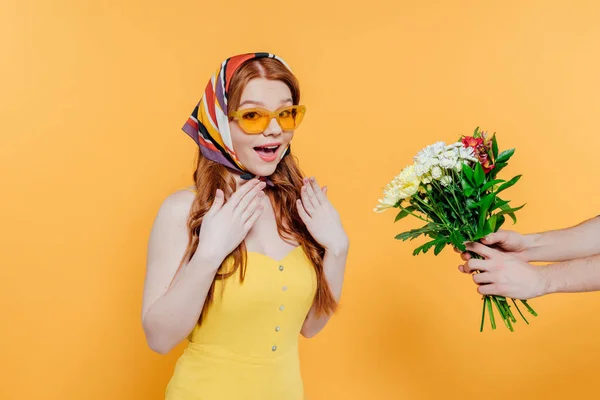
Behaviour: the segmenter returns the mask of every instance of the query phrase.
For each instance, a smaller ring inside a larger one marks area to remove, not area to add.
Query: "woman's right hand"
[[[247,182],[236,191],[224,205],[224,192],[218,188],[211,208],[204,216],[199,234],[199,246],[197,252],[203,256],[217,260],[219,263],[238,247],[259,217],[264,207],[261,203],[264,196],[265,183],[254,179]]]
[[[529,262],[526,252],[529,248],[529,242],[526,236],[514,231],[500,230],[498,232],[492,233],[481,240],[481,243],[485,245],[508,254],[523,262]],[[468,252],[464,252],[460,254],[463,260],[467,261],[472,257]],[[460,264],[459,269],[461,272],[465,272],[464,267]]]

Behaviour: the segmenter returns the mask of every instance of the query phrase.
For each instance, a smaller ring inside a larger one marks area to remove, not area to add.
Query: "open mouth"
[[[272,145],[274,146],[254,147],[255,152],[256,151],[260,158],[266,161],[273,161],[276,157],[277,152],[280,147],[280,145]]]

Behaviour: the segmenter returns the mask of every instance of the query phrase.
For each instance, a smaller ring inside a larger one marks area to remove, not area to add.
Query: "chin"
[[[247,167],[248,172],[249,172],[257,176],[262,176],[264,177],[272,175],[275,171],[277,167],[277,164],[273,163],[274,164],[256,165],[252,165]]]

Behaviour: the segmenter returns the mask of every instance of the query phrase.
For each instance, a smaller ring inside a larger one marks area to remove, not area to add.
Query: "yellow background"
[[[249,51],[271,51],[285,58],[299,77],[308,114],[292,145],[304,171],[330,187],[330,197],[341,213],[352,243],[341,310],[317,338],[301,341],[302,368],[308,399],[479,399],[596,398],[600,349],[599,294],[554,295],[530,301],[540,314],[529,327],[519,322],[511,335],[503,327],[478,333],[481,302],[469,277],[457,273],[458,256],[448,249],[439,256],[410,256],[417,243],[396,242],[393,235],[419,224],[409,221],[393,225],[394,212],[379,215],[372,212],[382,188],[424,145],[470,133],[476,125],[497,132],[501,148],[518,147],[504,178],[523,172],[523,180],[510,191],[510,200],[529,203],[520,213],[519,230],[527,232],[567,226],[598,214],[598,113],[600,109],[600,5],[592,1],[499,1],[495,2],[335,1],[151,1],[102,2],[13,0],[0,2],[0,274],[0,399],[160,399],[181,347],[164,357],[148,350],[139,321],[147,236],[160,202],[170,193],[190,183],[196,148],[180,129],[213,71],[226,56]]]

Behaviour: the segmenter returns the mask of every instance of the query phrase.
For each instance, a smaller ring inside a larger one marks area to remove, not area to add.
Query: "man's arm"
[[[524,258],[528,261],[557,262],[571,260],[579,258],[589,257],[600,253],[600,215],[569,228],[527,235],[524,238],[527,244],[524,253]]]

